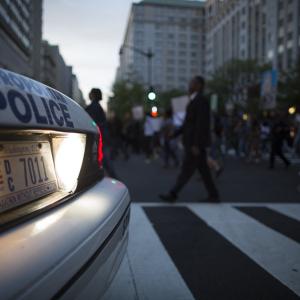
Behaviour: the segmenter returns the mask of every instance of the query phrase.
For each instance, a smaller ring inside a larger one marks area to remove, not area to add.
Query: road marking
[[[160,238],[177,267],[196,298],[209,300],[220,299],[242,299],[246,300],[259,299],[299,299],[296,295],[283,284],[272,276],[264,269],[256,263],[221,234],[197,216],[186,207],[148,207],[144,209]]]
[[[300,222],[283,214],[268,207],[246,206],[240,207],[235,205],[235,208],[256,220],[268,227],[297,242],[300,243]]]
[[[137,299],[142,300],[147,299],[164,300],[168,299],[177,300],[192,300],[194,298],[160,240],[140,205],[136,204],[132,204],[131,209],[131,218],[129,228],[129,241],[127,253],[127,257],[123,263],[116,277],[107,294],[110,298],[105,299],[114,300],[127,299],[125,300]],[[128,284],[128,280],[124,279],[123,276],[130,277],[130,283]],[[128,295],[125,297],[120,297],[120,295]]]
[[[284,214],[289,217],[293,218],[298,221],[300,221],[300,204],[267,204],[266,206],[283,214]]]
[[[263,225],[254,219],[227,205],[199,204],[189,204],[188,207],[199,217],[207,222],[207,224],[216,230],[228,240],[242,251],[281,282],[287,286],[300,297],[300,245],[292,240]]]

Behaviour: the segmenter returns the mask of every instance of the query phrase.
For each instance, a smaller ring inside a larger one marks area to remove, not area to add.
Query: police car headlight
[[[59,188],[67,192],[72,192],[76,189],[77,185],[77,181],[81,168],[83,160],[86,141],[86,136],[83,134],[77,134],[73,133],[63,137],[57,137],[53,138],[52,142],[53,148],[54,161],[56,172]]]

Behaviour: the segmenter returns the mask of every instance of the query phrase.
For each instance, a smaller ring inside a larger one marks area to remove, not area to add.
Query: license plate
[[[10,209],[27,203],[54,192],[57,191],[57,183],[51,150],[49,142],[0,142],[0,213]]]

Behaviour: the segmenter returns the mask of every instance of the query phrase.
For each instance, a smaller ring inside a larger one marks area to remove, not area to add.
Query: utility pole
[[[131,45],[123,44],[120,49],[120,50],[119,54],[122,55],[123,53],[123,49],[126,48],[130,49],[135,52],[145,57],[147,57],[148,65],[148,83],[150,93],[152,90],[153,92],[152,79],[152,59],[154,56],[154,55],[151,49],[147,49],[149,50],[146,52],[145,51],[135,47]]]

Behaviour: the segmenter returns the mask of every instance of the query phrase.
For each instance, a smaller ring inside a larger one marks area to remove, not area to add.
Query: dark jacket
[[[186,109],[186,115],[185,120],[182,126],[176,135],[181,133],[183,136],[183,143],[186,148],[191,148],[189,147],[196,146],[200,149],[204,149],[210,146],[211,142],[210,123],[210,107],[209,103],[207,99],[203,94],[199,92],[196,96],[188,105]]]
[[[86,111],[94,121],[95,121],[99,128],[100,128],[103,140],[105,140],[107,145],[108,139],[108,126],[106,116],[104,111],[101,105],[96,101],[92,101],[92,102],[88,107],[87,105]]]
[[[284,121],[280,120],[281,121],[277,121],[273,126],[271,132],[271,138],[272,144],[280,146],[282,146],[283,143],[285,139],[287,139],[289,135],[289,129],[287,125]]]

